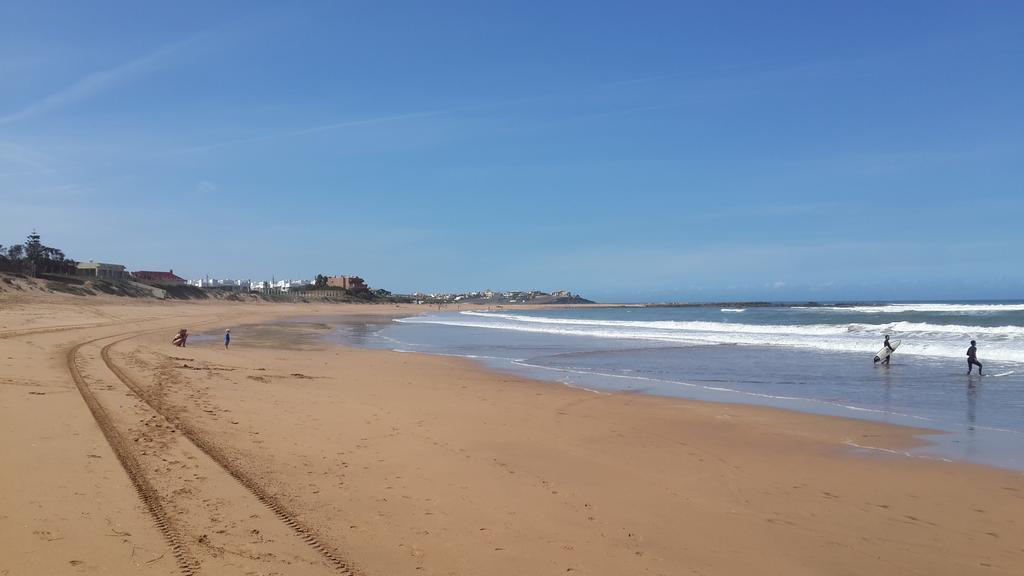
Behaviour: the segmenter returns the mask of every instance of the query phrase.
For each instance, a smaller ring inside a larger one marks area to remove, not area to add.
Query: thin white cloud
[[[7,124],[24,120],[42,113],[60,109],[101,92],[117,82],[132,75],[144,72],[153,68],[169,55],[178,51],[194,41],[196,36],[166,45],[151,53],[115,67],[90,73],[69,86],[32,103],[13,113],[0,117],[0,124]]]
[[[182,152],[203,152],[218,148],[241,144],[253,143],[274,140],[280,138],[301,136],[338,129],[406,120],[436,116],[453,113],[462,109],[443,109],[428,111],[384,116],[337,122],[280,132],[226,140],[212,143],[198,145],[183,149]]]
[[[224,147],[275,140],[280,138],[295,137],[346,128],[450,115],[461,113],[550,100],[583,93],[690,76],[694,79],[707,79],[725,76],[749,69],[755,69],[762,64],[753,64],[725,68],[711,73],[693,74],[685,72],[676,72],[638,77],[600,83],[584,87],[578,87],[537,95],[491,101],[448,108],[406,113],[327,123],[305,128],[224,140],[210,143],[196,145],[178,150],[183,153],[204,152]],[[613,114],[662,110],[686,105],[678,102],[666,104],[616,110],[609,112]]]
[[[295,137],[340,129],[442,116],[487,109],[549,99],[559,94],[547,94],[543,95],[506,99],[446,108],[429,110],[333,122],[291,130],[251,136],[192,146],[178,151],[183,153],[202,152],[229,146],[275,140],[280,138]]]
[[[196,184],[195,192],[202,195],[207,195],[215,193],[218,191],[218,187],[212,182],[208,180],[201,180]]]
[[[598,88],[616,87],[650,83],[666,80],[692,80],[705,81],[720,78],[732,77],[749,72],[773,68],[785,64],[785,62],[765,60],[719,67],[713,70],[707,70],[696,72],[686,69],[665,73],[613,81],[599,85]]]

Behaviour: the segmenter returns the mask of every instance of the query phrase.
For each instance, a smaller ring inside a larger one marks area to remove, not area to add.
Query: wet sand
[[[488,372],[462,359],[332,347],[316,339],[317,325],[294,326],[289,335],[265,326],[287,316],[413,314],[416,307],[151,302],[49,296],[0,298],[0,454],[0,574],[491,574],[1019,574],[1024,562],[1024,474],[849,448],[849,442],[897,450],[916,442],[913,429],[760,408],[618,394],[598,394]],[[182,349],[170,346],[169,339],[180,326],[215,336]],[[227,352],[216,337],[230,326],[234,341]]]

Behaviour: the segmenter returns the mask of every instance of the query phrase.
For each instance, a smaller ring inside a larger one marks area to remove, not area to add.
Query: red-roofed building
[[[132,276],[137,280],[144,282],[168,285],[182,285],[186,284],[186,280],[173,274],[173,269],[167,272],[159,271],[138,271],[132,272]]]

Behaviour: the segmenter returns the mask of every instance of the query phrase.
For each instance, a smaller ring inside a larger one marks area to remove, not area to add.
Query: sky
[[[957,2],[501,1],[163,2],[4,1],[0,6],[0,243],[10,245],[37,229],[45,244],[63,249],[71,258],[126,264],[130,269],[169,270],[188,278],[300,279],[322,274],[360,274],[372,286],[403,292],[534,289],[567,289],[601,301],[913,299],[1024,299],[1024,2]]]

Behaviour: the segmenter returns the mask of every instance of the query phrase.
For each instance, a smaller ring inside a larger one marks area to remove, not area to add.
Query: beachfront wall
[[[348,298],[348,294],[344,292],[336,290],[307,290],[305,291],[293,292],[289,294],[293,299],[298,300],[306,299],[315,300],[343,300]]]
[[[115,264],[93,262],[80,263],[77,265],[76,274],[80,276],[85,276],[108,279],[127,279],[129,275],[124,266]]]

